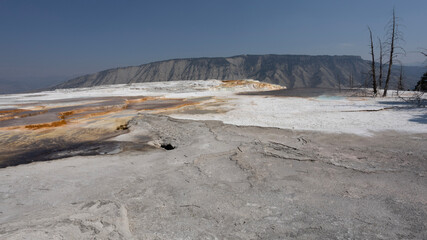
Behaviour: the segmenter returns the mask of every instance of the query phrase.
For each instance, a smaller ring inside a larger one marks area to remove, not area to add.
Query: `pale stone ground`
[[[0,238],[5,239],[371,239],[427,239],[427,231],[426,134],[379,133],[371,137],[254,127],[239,127],[214,121],[177,120],[155,115],[141,115],[130,122],[130,132],[110,140],[134,146],[129,150],[111,155],[76,157],[46,162],[41,162],[0,169]],[[177,148],[169,151],[154,146],[167,142]]]
[[[65,117],[66,125],[47,129],[28,130],[5,113],[0,132],[0,155],[5,162],[57,159],[52,161],[36,162],[0,169],[0,239],[427,239],[427,125],[426,108],[414,108],[396,98],[342,97],[335,95],[315,95],[302,98],[268,94],[246,95],[234,95],[238,91],[275,89],[255,82],[244,83],[240,82],[226,83],[212,81],[156,83],[124,86],[106,86],[90,89],[74,89],[23,95],[1,95],[0,109],[23,109],[34,112],[47,110],[42,113],[16,119],[26,124],[39,117],[57,119],[57,111]],[[63,114],[71,109],[82,108],[82,103],[88,113],[102,115]],[[172,145],[175,149],[168,151],[160,146]],[[143,96],[153,96],[150,101]]]

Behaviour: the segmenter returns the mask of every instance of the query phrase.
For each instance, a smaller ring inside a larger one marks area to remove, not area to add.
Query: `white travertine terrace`
[[[112,85],[89,88],[67,89],[28,94],[0,95],[0,109],[5,109],[13,107],[17,104],[27,103],[37,105],[39,101],[83,98],[125,96],[152,96],[168,98],[183,98],[187,99],[210,96],[221,99],[221,105],[213,107],[205,105],[210,110],[216,111],[218,107],[224,111],[200,114],[194,113],[188,114],[184,111],[164,113],[176,118],[199,120],[219,120],[229,124],[268,127],[274,127],[286,129],[323,131],[328,132],[337,132],[369,135],[376,131],[395,130],[399,131],[425,133],[427,129],[426,125],[416,120],[426,112],[425,108],[414,108],[402,107],[401,100],[395,97],[380,98],[364,97],[334,97],[326,96],[301,98],[297,97],[235,95],[240,92],[273,90],[280,89],[280,86],[262,83],[252,80],[248,80],[243,84],[228,85],[220,80],[184,81],[142,83],[126,85]],[[217,100],[211,99],[200,103],[199,109],[206,104]],[[54,106],[55,102],[51,102],[48,106]]]
[[[426,108],[413,108],[396,98],[346,97],[335,90],[321,90],[317,89],[262,92],[282,87],[253,81],[228,81],[208,80],[106,86],[87,89],[72,89],[17,95],[0,95],[0,144],[0,239],[288,239],[425,239],[427,195],[426,176]],[[196,121],[187,119],[221,120],[217,121]]]

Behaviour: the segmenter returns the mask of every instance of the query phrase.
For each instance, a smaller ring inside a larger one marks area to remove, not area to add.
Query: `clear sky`
[[[407,52],[407,56],[400,59],[406,64],[422,63],[424,59],[417,51],[421,48],[427,48],[427,0],[294,0],[262,0],[257,1],[245,0],[157,0],[153,1],[97,0],[0,0],[0,78],[67,76],[89,73],[120,66],[139,65],[148,62],[173,58],[228,56],[243,54],[262,54],[359,55],[368,60],[369,40],[367,25],[371,26],[375,36],[384,39],[385,32],[384,28],[391,16],[394,7],[402,25],[405,41],[402,45]]]

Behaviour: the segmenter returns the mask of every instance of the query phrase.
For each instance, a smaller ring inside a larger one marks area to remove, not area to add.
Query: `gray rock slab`
[[[5,239],[427,239],[427,227],[426,134],[378,133],[372,137],[255,127],[239,127],[215,121],[176,120],[165,116],[141,115],[129,122],[130,132],[107,141],[120,141],[123,147],[127,142],[133,147],[112,155],[78,156],[45,162],[39,162],[0,169],[0,238]],[[154,146],[138,151],[137,144]],[[165,150],[161,146],[169,143],[175,149]]]

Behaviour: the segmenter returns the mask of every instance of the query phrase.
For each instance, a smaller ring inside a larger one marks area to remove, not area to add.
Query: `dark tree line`
[[[420,81],[417,82],[417,85],[416,85],[414,90],[416,91],[427,92],[427,72],[425,73],[424,73],[420,80]]]
[[[427,72],[425,72],[421,78],[417,83],[417,84],[414,89],[415,91],[426,92],[427,92]],[[420,53],[426,57],[427,57],[427,50],[423,51],[420,51]]]

